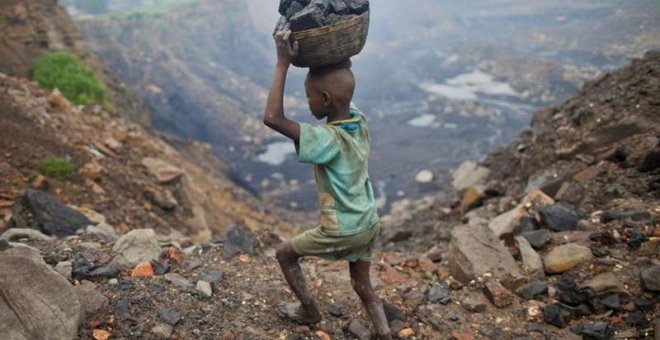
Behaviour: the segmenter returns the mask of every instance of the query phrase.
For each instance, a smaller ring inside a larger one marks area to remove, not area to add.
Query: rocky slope
[[[0,72],[17,77],[29,77],[34,62],[45,53],[61,50],[66,50],[75,54],[93,69],[108,89],[109,98],[117,115],[127,117],[144,125],[149,125],[149,117],[139,98],[112,74],[98,57],[89,53],[77,29],[66,11],[54,0],[41,0],[19,1],[10,0],[0,2],[0,30],[3,34],[0,43]]]
[[[414,212],[402,205],[385,219],[384,241],[372,268],[373,283],[384,300],[392,329],[401,338],[436,339],[572,339],[653,339],[659,333],[660,219],[658,188],[658,113],[660,53],[655,52],[587,85],[578,95],[558,107],[539,112],[532,125],[513,145],[494,154],[484,164],[465,164],[454,173],[454,185],[462,190],[443,193],[434,201],[413,203]],[[128,123],[108,121],[102,112],[73,110],[54,93],[46,97],[32,85],[5,76],[1,99],[8,103],[25,102],[28,106],[9,106],[14,114],[5,118],[14,133],[5,143],[9,161],[3,165],[12,188],[26,187],[26,175],[46,147],[70,151],[77,165],[95,160],[109,179],[93,182],[81,178],[64,182],[49,179],[50,191],[66,203],[88,205],[107,218],[83,209],[85,217],[35,190],[25,192],[14,206],[10,226],[39,227],[43,232],[61,231],[63,225],[92,225],[76,230],[75,235],[53,238],[33,229],[8,228],[0,237],[0,267],[14,274],[0,282],[1,291],[13,292],[0,299],[0,309],[17,305],[0,320],[0,326],[35,337],[55,328],[63,338],[77,333],[81,339],[135,338],[370,339],[369,324],[348,281],[346,264],[313,259],[302,261],[313,293],[319,298],[325,320],[316,327],[299,326],[277,318],[274,305],[293,298],[279,274],[273,252],[280,238],[270,232],[255,232],[241,226],[229,229],[225,238],[195,246],[176,235],[159,235],[151,229],[136,229],[119,237],[105,224],[130,223],[136,228],[160,227],[155,221],[176,221],[186,203],[180,197],[195,168],[143,130]],[[173,211],[165,212],[158,195],[140,197],[140,190],[154,190],[171,192],[178,203]],[[163,159],[183,170],[184,175],[170,167],[152,173],[144,156],[158,157],[156,150],[166,150]],[[31,135],[19,131],[29,117],[38,124]],[[39,322],[6,322],[23,315],[39,315]],[[30,149],[19,147],[28,136],[40,146]],[[130,197],[139,203],[123,209],[114,209]],[[86,186],[100,186],[107,194],[91,194]],[[54,285],[43,288],[33,276],[51,280]],[[223,214],[233,219],[231,200],[227,200]],[[132,164],[136,171],[126,174],[118,164]],[[3,195],[2,207],[12,206],[13,196]],[[55,215],[63,216],[56,229],[48,221]],[[603,131],[615,132],[618,138],[603,138]],[[82,122],[100,129],[98,133],[82,127]],[[565,141],[578,142],[568,153]],[[43,188],[42,179],[35,178],[32,185]],[[548,169],[555,169],[549,176],[536,176]],[[50,309],[35,308],[45,300]],[[112,198],[112,202],[98,202],[99,197]],[[205,189],[216,182],[210,181],[199,185]],[[27,92],[36,99],[26,100]]]
[[[584,86],[578,94],[559,106],[539,111],[528,128],[508,147],[492,154],[481,164],[467,162],[453,172],[454,192],[445,192],[432,201],[399,203],[387,220],[384,248],[401,251],[424,250],[455,278],[468,286],[457,294],[468,294],[463,302],[483,293],[500,308],[495,328],[500,336],[510,338],[521,328],[547,335],[546,330],[539,329],[539,324],[551,324],[563,330],[563,337],[574,336],[567,331],[589,338],[651,338],[659,316],[657,287],[660,247],[660,162],[660,52],[650,52],[627,68],[606,74]],[[482,325],[480,329],[463,328],[464,333],[477,337],[492,337],[490,326]],[[489,320],[493,315],[477,313],[476,319]],[[518,326],[508,324],[515,320]]]
[[[107,216],[107,223],[124,232],[136,228],[153,228],[164,234],[174,233],[197,242],[208,242],[216,235],[223,235],[228,228],[236,224],[246,225],[251,228],[274,227],[287,224],[285,220],[275,218],[255,197],[239,189],[228,179],[223,166],[213,155],[208,144],[179,142],[180,152],[159,137],[134,123],[114,118],[97,106],[91,105],[84,108],[74,107],[57,92],[47,92],[24,80],[2,75],[0,82],[0,137],[2,152],[0,192],[2,196],[2,218],[11,215],[8,208],[19,198],[22,190],[30,186],[51,192],[64,202]],[[76,170],[70,178],[44,178],[41,163],[52,157],[61,157],[69,160]]]

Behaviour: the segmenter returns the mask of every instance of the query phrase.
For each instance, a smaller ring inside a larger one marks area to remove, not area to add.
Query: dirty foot
[[[277,310],[279,317],[290,319],[288,320],[301,324],[309,325],[313,325],[319,323],[322,318],[320,313],[316,312],[315,315],[310,315],[310,313],[306,312],[300,303],[289,303],[283,302],[278,305]]]

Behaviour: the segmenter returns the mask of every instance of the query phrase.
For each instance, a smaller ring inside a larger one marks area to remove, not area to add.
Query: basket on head
[[[367,38],[369,25],[369,10],[359,16],[330,25],[318,28],[295,32],[291,32],[291,40],[299,42],[299,50],[297,58],[293,61],[293,65],[299,67],[308,67],[312,68],[336,64],[360,53],[364,46]]]

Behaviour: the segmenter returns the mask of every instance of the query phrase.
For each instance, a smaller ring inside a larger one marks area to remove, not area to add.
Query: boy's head
[[[350,67],[350,60],[348,62],[333,66],[324,68],[310,69],[305,81],[305,88],[307,95],[309,107],[313,115],[318,119],[326,118],[331,113],[347,109],[350,105],[355,88],[355,79]]]

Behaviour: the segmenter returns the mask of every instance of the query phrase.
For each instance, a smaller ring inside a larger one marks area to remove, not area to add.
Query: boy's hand
[[[298,53],[299,46],[297,41],[292,44],[289,39],[290,38],[291,30],[282,31],[275,33],[274,38],[276,44],[277,54],[278,63],[289,65],[297,57]]]

